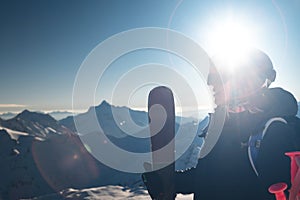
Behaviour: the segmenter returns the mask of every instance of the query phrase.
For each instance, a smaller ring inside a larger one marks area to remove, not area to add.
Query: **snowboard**
[[[157,177],[156,181],[157,186],[152,187],[161,187],[156,189],[162,191],[158,194],[152,195],[152,199],[159,200],[171,200],[175,199],[176,195],[175,188],[175,155],[175,112],[174,99],[172,91],[168,88],[164,86],[160,86],[151,90],[148,97],[148,115],[151,140],[151,145],[152,159],[151,168],[154,172]],[[144,166],[149,169],[149,166]]]

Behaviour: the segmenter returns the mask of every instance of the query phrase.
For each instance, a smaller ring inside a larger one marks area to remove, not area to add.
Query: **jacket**
[[[293,144],[289,136],[293,130],[287,124],[280,122],[273,122],[268,129],[262,142],[257,159],[257,167],[259,175],[257,176],[252,168],[248,155],[247,143],[251,134],[256,134],[269,118],[276,117],[296,116],[298,107],[296,100],[292,94],[280,88],[275,88],[271,89],[267,89],[262,93],[256,96],[253,101],[260,112],[253,113],[246,111],[239,113],[229,113],[226,119],[220,136],[216,144],[208,155],[198,161],[196,168],[176,172],[176,192],[185,194],[190,193],[194,193],[194,200],[218,200],[222,199],[239,200],[254,200],[252,199],[260,200],[275,199],[274,195],[268,193],[268,187],[274,183],[283,182],[290,183],[290,161],[288,157],[283,154],[286,152],[295,151]]]

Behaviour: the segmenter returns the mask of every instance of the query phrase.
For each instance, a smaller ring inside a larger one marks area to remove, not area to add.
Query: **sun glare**
[[[255,28],[249,24],[245,24],[240,21],[238,21],[231,19],[226,20],[222,21],[221,20],[214,24],[210,27],[207,34],[208,42],[208,48],[212,55],[223,55],[233,68],[240,62],[243,61],[245,53],[256,41],[255,32]]]

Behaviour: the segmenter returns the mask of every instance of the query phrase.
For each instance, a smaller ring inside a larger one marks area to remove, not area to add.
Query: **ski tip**
[[[165,86],[158,86],[154,88],[150,91],[150,94],[155,93],[160,91],[164,92],[168,92],[172,93],[172,91],[169,87]]]

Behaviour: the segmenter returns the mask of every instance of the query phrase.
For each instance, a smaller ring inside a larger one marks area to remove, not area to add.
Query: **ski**
[[[155,196],[151,196],[152,199],[161,200],[174,200],[176,195],[175,190],[175,124],[175,112],[174,99],[172,91],[168,88],[164,86],[160,86],[151,90],[148,97],[148,112],[151,141],[152,161],[151,165],[152,170],[154,170],[157,177],[156,182],[161,188],[155,188],[161,191]],[[144,166],[149,169],[149,166]]]

